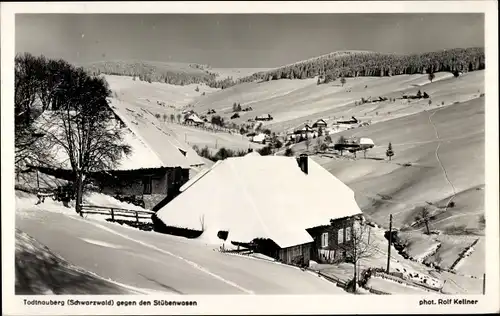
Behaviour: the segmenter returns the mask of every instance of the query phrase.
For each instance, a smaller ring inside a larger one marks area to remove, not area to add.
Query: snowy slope
[[[229,118],[233,102],[240,103],[242,107],[251,106],[253,111],[241,113],[239,119],[233,120],[237,123],[243,122],[258,115],[270,114],[275,118],[265,125],[277,132],[294,128],[307,121],[312,122],[322,118],[330,123],[334,118],[349,117],[353,115],[363,120],[369,120],[378,121],[420,112],[429,107],[427,99],[409,103],[393,102],[368,103],[361,105],[355,106],[355,101],[382,96],[390,98],[400,98],[402,94],[414,94],[419,90],[427,92],[431,97],[434,106],[439,105],[443,102],[448,105],[458,101],[462,102],[468,100],[484,91],[484,71],[475,71],[456,78],[447,73],[437,73],[436,78],[432,83],[427,79],[427,75],[402,75],[390,77],[368,77],[348,78],[346,84],[342,87],[338,81],[326,84],[317,85],[316,79],[294,80],[278,80],[262,82],[243,83],[217,92],[196,98],[194,108],[202,113],[210,109],[214,109],[222,113]]]
[[[362,209],[380,224],[387,226],[389,214],[393,214],[396,227],[413,223],[420,207],[430,207],[427,202],[432,203],[432,209],[438,209],[446,205],[455,190],[456,194],[455,207],[441,210],[430,224],[431,229],[443,230],[464,225],[478,233],[485,229],[478,224],[480,215],[484,213],[484,190],[479,189],[485,184],[484,169],[484,120],[485,98],[478,98],[470,101],[375,124],[369,126],[340,133],[332,137],[334,142],[339,136],[366,136],[372,138],[376,146],[367,152],[367,159],[363,159],[363,155],[359,154],[358,159],[314,157],[319,163],[351,187],[356,192],[356,199]],[[388,161],[385,152],[390,141],[395,153],[392,161]],[[293,147],[295,153],[306,149],[302,143]],[[418,229],[422,231],[425,227],[419,225]],[[343,153],[347,157],[354,157],[350,154]],[[405,163],[412,164],[404,167]]]
[[[105,77],[113,92],[113,101],[116,107],[132,121],[137,123],[135,126],[139,134],[146,134],[153,124],[163,132],[168,134],[185,144],[202,148],[206,146],[214,152],[223,147],[234,150],[246,150],[250,148],[257,149],[262,147],[262,145],[251,143],[243,135],[212,131],[170,122],[170,115],[177,116],[184,107],[191,103],[195,104],[196,97],[204,97],[203,93],[209,94],[219,91],[203,85],[178,86],[161,83],[151,83],[135,81],[128,77],[106,75]],[[146,138],[156,150],[160,136]],[[159,114],[159,118],[154,117]],[[195,91],[198,87],[199,92]],[[157,132],[152,131],[153,135]]]

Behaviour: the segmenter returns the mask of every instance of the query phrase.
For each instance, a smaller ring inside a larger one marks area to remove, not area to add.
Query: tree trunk
[[[355,259],[354,262],[354,276],[353,289],[353,293],[357,292],[356,291],[357,275],[357,264]]]
[[[76,196],[76,202],[75,209],[78,214],[81,215],[81,208],[83,193],[83,187],[84,175],[80,173],[78,173],[76,179],[76,188],[75,192]]]
[[[430,235],[430,232],[428,224],[428,220],[426,220],[424,221],[426,226],[427,234]]]

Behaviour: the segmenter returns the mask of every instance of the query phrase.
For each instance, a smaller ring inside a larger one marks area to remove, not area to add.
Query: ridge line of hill
[[[209,67],[193,67],[196,63],[155,62],[147,61],[109,61],[89,63],[83,68],[95,75],[104,74],[138,77],[140,81],[155,82],[162,82],[176,85],[199,84],[205,84],[213,88],[223,89],[246,82],[261,80],[298,79],[314,78],[318,76],[325,76],[325,82],[338,77],[390,76],[404,74],[412,74],[445,71],[452,72],[466,72],[484,69],[485,64],[484,47],[472,47],[468,48],[460,48],[424,53],[405,54],[383,53],[364,51],[342,51],[334,52],[263,71],[258,72],[236,79],[230,77],[222,78],[218,77],[218,73]]]

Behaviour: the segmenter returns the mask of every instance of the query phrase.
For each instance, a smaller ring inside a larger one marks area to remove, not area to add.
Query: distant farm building
[[[255,121],[269,121],[273,120],[273,117],[269,114],[265,114],[267,115],[263,115],[257,116],[255,117]]]
[[[199,117],[196,113],[194,113],[189,115],[188,115],[185,120],[185,123],[188,124],[197,126],[202,125],[203,125],[205,121]]]
[[[233,247],[239,246],[252,249],[288,264],[303,266],[308,265],[310,260],[321,262],[333,262],[345,259],[344,250],[352,245],[353,219],[362,213],[355,200],[353,191],[321,166],[306,156],[295,157],[247,155],[243,157],[231,158],[219,161],[209,169],[201,173],[180,188],[181,193],[169,203],[158,210],[155,230],[162,232],[188,237],[198,237],[210,244],[222,244]]]
[[[268,135],[263,133],[261,133],[254,135],[252,138],[252,142],[263,144],[269,139],[269,137]]]
[[[375,145],[372,139],[364,137],[360,137],[362,138],[359,138],[358,143],[360,147],[362,150],[367,149],[373,148]]]
[[[321,119],[319,119],[319,120],[315,122],[312,126],[312,128],[315,128],[322,129],[326,128],[328,124],[327,124],[325,120]]]
[[[337,124],[358,124],[360,121],[353,116],[352,116],[350,120],[342,121],[337,121]]]

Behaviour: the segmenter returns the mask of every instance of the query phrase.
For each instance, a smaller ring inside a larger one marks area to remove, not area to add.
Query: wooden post
[[[389,231],[388,246],[388,250],[387,267],[386,272],[389,273],[390,265],[390,256],[391,252],[392,234],[392,214],[390,214],[390,220]]]
[[[37,191],[41,190],[40,189],[39,182],[39,173],[38,168],[36,172],[37,178]]]
[[[114,210],[115,209],[111,208],[111,219],[113,223],[114,221]]]
[[[485,287],[486,283],[484,282],[486,282],[485,273],[483,275],[483,296],[485,293]]]
[[[136,216],[136,220],[137,224],[139,224],[139,220],[138,213],[137,211],[135,212]]]
[[[370,244],[370,240],[371,230],[371,226],[369,226],[368,239],[367,244],[368,242],[368,246]]]

